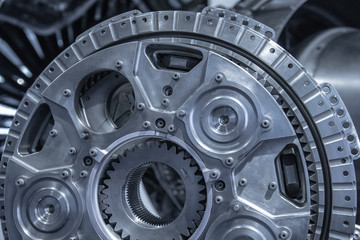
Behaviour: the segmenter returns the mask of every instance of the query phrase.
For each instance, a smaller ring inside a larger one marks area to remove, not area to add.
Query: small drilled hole
[[[65,57],[68,58],[70,57],[70,54],[69,53],[65,53]]]
[[[330,93],[331,90],[329,86],[324,86],[323,88],[323,92],[328,93]]]
[[[245,26],[248,26],[249,22],[248,20],[243,20],[242,24]]]
[[[185,17],[186,21],[190,21],[191,17],[190,16],[186,16],[186,19]]]
[[[336,124],[332,121],[331,121],[327,124],[331,127],[332,127]]]
[[[167,16],[166,14],[164,17],[164,20],[168,20],[169,18],[168,14]]]
[[[237,16],[233,15],[230,17],[230,20],[235,21],[237,20]]]
[[[133,19],[132,24],[136,24],[136,20],[134,20]]]
[[[171,96],[173,93],[173,88],[170,86],[168,85],[164,87],[162,91],[165,96]]]
[[[353,135],[348,135],[347,138],[348,141],[351,142],[355,141],[355,136]]]
[[[207,22],[208,25],[212,25],[213,24],[213,20],[209,19]]]
[[[255,40],[255,36],[251,35],[253,36],[250,36],[250,40],[254,41]]]
[[[123,27],[127,24],[124,22],[123,22],[121,23],[121,27]]]
[[[341,163],[344,164],[347,162],[346,159],[341,159]]]
[[[343,147],[341,146],[340,146],[336,149],[340,152],[344,151],[343,150]]]
[[[347,171],[343,171],[343,175],[346,176],[350,175],[349,174],[349,172]]]
[[[331,96],[330,101],[332,105],[336,105],[338,102],[338,101],[337,97],[333,96]]]
[[[142,18],[143,23],[144,22],[147,22],[147,18],[143,17],[145,18]]]
[[[260,31],[261,30],[261,26],[260,25],[256,25],[254,28],[255,31]]]
[[[220,17],[224,17],[225,16],[224,12],[219,12],[218,15]]]
[[[230,26],[229,29],[231,31],[235,30],[234,29],[234,26]]]
[[[83,40],[82,43],[84,45],[88,42],[85,40]]]
[[[272,38],[273,34],[271,31],[266,31],[265,34],[266,37],[271,38]]]
[[[349,196],[345,196],[345,200],[348,201],[352,200],[351,199],[351,197]]]
[[[343,224],[343,225],[345,228],[349,227],[349,222],[348,221],[344,221]]]
[[[27,101],[25,101],[24,104],[25,107],[28,107],[29,106],[29,102]]]
[[[345,121],[345,123],[344,121],[342,125],[344,129],[346,129],[350,128],[350,123],[347,121]]]
[[[15,126],[18,126],[19,125],[19,121],[17,120],[14,122]]]
[[[288,66],[288,68],[291,68],[289,69],[293,68],[293,64],[291,63],[289,63]]]
[[[4,162],[3,165],[4,168],[8,167],[7,166],[7,162]]]
[[[7,144],[9,146],[13,145],[12,144],[12,141],[8,141]]]
[[[106,32],[106,30],[102,30],[101,33],[101,35],[104,35]]]
[[[359,152],[360,151],[356,148],[355,148],[351,149],[352,156],[353,155],[357,155]]]
[[[345,114],[344,110],[340,108],[340,109],[337,110],[337,115],[341,117],[345,115]]]
[[[41,86],[38,82],[35,86],[36,89],[39,89]]]
[[[54,67],[50,67],[49,71],[52,72],[54,72],[55,68],[54,70]]]
[[[269,52],[270,50],[270,53],[274,53],[275,51],[275,49],[274,48],[270,48]]]

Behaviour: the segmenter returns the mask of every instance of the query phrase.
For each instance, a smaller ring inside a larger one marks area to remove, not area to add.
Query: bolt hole
[[[273,33],[270,31],[266,31],[265,34],[266,37],[271,38],[273,37]]]
[[[251,35],[253,36],[250,36],[250,40],[254,41],[255,40],[255,36]]]
[[[349,223],[348,221],[344,221],[343,224],[344,227],[347,228],[348,228],[350,224]]]
[[[167,16],[166,14],[164,17],[164,21],[165,19],[167,21],[169,18],[168,14]]]
[[[19,121],[17,120],[14,122],[15,126],[18,126],[19,125]]]
[[[349,174],[349,172],[347,171],[343,171],[343,175],[346,176],[350,175]]]
[[[260,25],[256,25],[254,28],[255,31],[260,31],[261,30],[261,26]]]
[[[158,118],[155,122],[156,127],[160,129],[164,128],[166,124],[165,120],[161,118]]]
[[[54,72],[55,68],[54,70],[54,67],[50,67],[49,72]]]
[[[339,117],[341,117],[345,115],[345,111],[344,110],[340,108],[340,110],[339,108],[336,112]]]
[[[349,196],[345,196],[345,200],[348,201],[352,200],[351,199],[351,197]]]
[[[91,157],[87,156],[83,159],[83,164],[86,166],[91,166],[93,163],[93,159]]]
[[[353,148],[352,150],[351,148],[351,154],[355,156],[356,155],[358,155],[359,151],[357,148]]]
[[[82,43],[84,45],[86,45],[87,41],[85,40],[83,40]]]
[[[336,149],[340,152],[344,151],[343,150],[343,147],[341,146],[340,146]]]
[[[236,15],[232,15],[230,18],[231,21],[236,21],[237,20],[237,16]]]
[[[25,101],[24,104],[25,107],[28,107],[29,106],[29,102],[27,101]]]
[[[270,53],[274,53],[275,51],[275,49],[274,48],[270,48]]]
[[[70,56],[70,54],[69,53],[65,53],[65,58],[69,58]]]
[[[355,139],[354,135],[349,135],[348,134],[347,139],[349,142],[354,142],[355,140]]]
[[[191,17],[190,16],[186,16],[185,20],[186,18],[186,21],[190,21],[191,19]]]
[[[215,189],[219,191],[223,191],[224,190],[226,186],[224,182],[220,180],[216,181],[215,185]]]
[[[38,82],[35,86],[36,89],[39,89],[41,86]]]
[[[170,86],[168,85],[164,87],[162,91],[165,96],[171,96],[173,93],[173,88]]]
[[[242,24],[245,26],[248,26],[249,22],[248,20],[243,20]]]
[[[288,66],[289,69],[292,69],[294,65],[291,63],[289,63]]]
[[[346,129],[350,128],[350,123],[347,121],[345,121],[345,123],[344,121],[342,125],[344,129]]]

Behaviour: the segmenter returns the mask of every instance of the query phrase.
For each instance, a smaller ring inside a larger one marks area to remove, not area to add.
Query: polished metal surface
[[[302,46],[297,52],[295,56],[304,66],[315,80],[320,83],[328,82],[334,86],[348,109],[357,130],[360,131],[360,101],[359,97],[360,89],[360,67],[360,32],[358,29],[348,28],[334,28],[320,33],[314,36],[303,44]],[[333,98],[333,103],[336,103],[337,94]]]
[[[172,240],[195,239],[218,240],[253,239],[257,240],[280,239],[349,239],[354,234],[357,197],[353,161],[359,158],[359,140],[347,109],[333,86],[327,83],[318,85],[295,59],[273,41],[276,37],[274,30],[243,15],[222,9],[206,8],[200,13],[173,11],[143,13],[133,11],[112,18],[86,31],[45,69],[24,97],[14,118],[1,162],[0,189],[0,211],[6,239],[81,239]]]

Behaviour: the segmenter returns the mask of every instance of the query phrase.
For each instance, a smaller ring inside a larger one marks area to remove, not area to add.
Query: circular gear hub
[[[295,59],[273,41],[274,31],[261,23],[236,13],[220,9],[206,8],[200,13],[172,11],[145,13],[134,11],[117,16],[90,29],[81,35],[43,71],[24,97],[14,118],[1,162],[0,191],[0,215],[6,239],[115,239],[138,240],[167,239],[171,240],[268,239],[349,239],[354,232],[357,204],[356,183],[354,163],[359,157],[359,141],[352,121],[342,101],[334,88],[328,83],[318,85]]]

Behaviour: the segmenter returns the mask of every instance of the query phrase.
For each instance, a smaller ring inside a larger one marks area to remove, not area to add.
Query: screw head
[[[91,148],[89,152],[90,155],[94,157],[97,155],[97,149],[95,148]]]
[[[215,199],[215,203],[219,204],[223,202],[223,197],[221,196],[216,196]]]
[[[168,130],[171,134],[172,133],[175,131],[175,126],[174,125],[170,125],[169,127],[168,125]]]
[[[178,110],[177,116],[180,117],[185,117],[186,115],[186,111],[184,110],[180,110],[179,112]]]
[[[284,230],[282,231],[281,231],[279,235],[280,239],[288,239],[289,235],[288,231]]]
[[[216,179],[219,175],[217,171],[213,170],[212,172],[211,170],[210,176],[212,179]]]
[[[243,187],[246,186],[247,182],[247,179],[243,178],[241,180],[240,178],[239,185]]]
[[[69,97],[71,94],[71,90],[67,89],[63,90],[63,95],[67,97]]]
[[[69,154],[71,155],[75,155],[77,151],[76,148],[72,147],[69,149]]]
[[[123,62],[119,60],[117,61],[116,61],[115,65],[116,67],[121,69],[123,66]]]
[[[236,205],[233,205],[233,209],[236,213],[237,212],[240,210],[240,206],[238,204],[234,204]]]
[[[165,98],[165,99],[162,100],[161,103],[164,107],[167,107],[169,104],[169,100]]]
[[[271,190],[275,190],[277,187],[277,186],[276,182],[271,182],[269,185],[269,189]]]
[[[86,178],[88,174],[88,172],[84,170],[80,172],[80,177],[82,178]]]
[[[219,83],[223,80],[224,77],[223,74],[219,73],[215,75],[215,81]]]
[[[228,157],[225,161],[225,164],[228,166],[232,166],[234,162],[234,159],[232,157]]]
[[[145,104],[143,103],[139,103],[137,106],[138,111],[139,110],[143,110],[145,108]]]
[[[270,125],[270,121],[266,119],[261,122],[261,126],[264,128],[268,128]]]
[[[20,187],[25,185],[25,182],[23,178],[18,178],[15,183],[16,186]]]
[[[51,130],[50,130],[49,134],[52,138],[53,137],[57,136],[57,130],[53,129]]]
[[[70,175],[70,171],[68,170],[63,170],[60,175],[62,175],[60,176],[64,179],[67,179]]]
[[[143,121],[143,126],[146,130],[147,129],[150,127],[151,123],[149,121],[145,121],[144,123]]]
[[[180,74],[178,73],[174,73],[172,77],[174,80],[179,80],[180,78]]]

